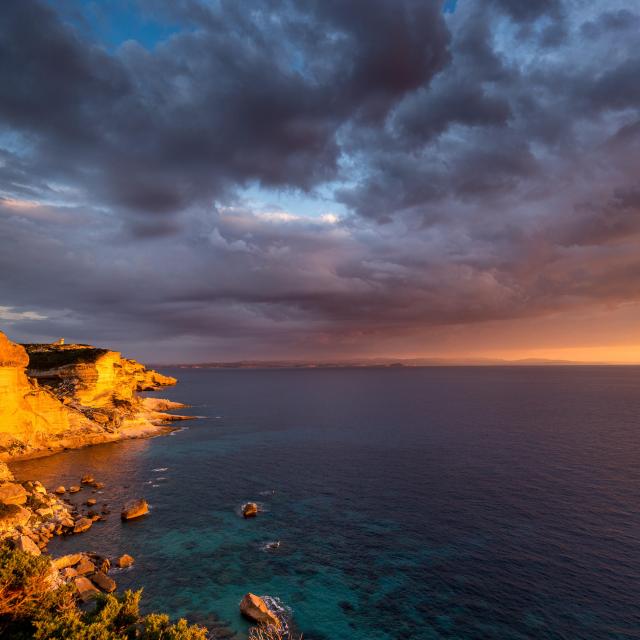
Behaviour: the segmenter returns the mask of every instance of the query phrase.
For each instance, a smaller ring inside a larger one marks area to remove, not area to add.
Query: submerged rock
[[[281,626],[281,622],[275,613],[271,611],[264,600],[260,597],[251,593],[247,593],[242,600],[240,604],[240,611],[246,618],[256,623],[275,627],[279,629]]]
[[[127,502],[124,506],[121,515],[122,520],[128,520],[140,517],[149,513],[148,504],[145,499],[137,499]]]
[[[258,508],[257,504],[253,502],[249,502],[244,505],[242,512],[243,516],[246,518],[256,517],[258,513]]]

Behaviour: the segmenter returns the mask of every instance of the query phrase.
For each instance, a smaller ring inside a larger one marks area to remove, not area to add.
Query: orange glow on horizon
[[[474,354],[473,357],[482,358],[494,358],[508,360],[539,359],[550,360],[561,360],[575,362],[613,364],[640,364],[640,344],[634,345],[622,345],[578,347],[544,348],[532,348],[521,350],[494,351]]]

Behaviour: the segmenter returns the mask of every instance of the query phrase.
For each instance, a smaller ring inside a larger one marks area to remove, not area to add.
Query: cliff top
[[[26,350],[29,357],[29,361],[28,368],[35,370],[48,370],[70,365],[90,363],[96,362],[102,356],[111,351],[107,349],[94,347],[89,345],[77,344],[62,345],[54,344],[42,344],[32,343],[22,345]]]

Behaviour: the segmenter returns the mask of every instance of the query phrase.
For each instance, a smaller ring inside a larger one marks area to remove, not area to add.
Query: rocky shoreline
[[[16,482],[6,464],[0,462],[0,545],[6,545],[35,556],[45,553],[49,541],[55,536],[72,535],[85,532],[97,521],[104,519],[110,512],[107,504],[97,505],[97,498],[91,497],[85,499],[82,507],[70,501],[70,497],[87,488],[92,496],[104,486],[89,477],[82,478],[78,484],[68,488],[59,487],[54,491],[48,491],[40,481]],[[94,552],[83,552],[50,559],[50,570],[49,579],[53,588],[69,582],[75,587],[81,600],[87,601],[99,593],[112,593],[116,588],[116,582],[107,575],[112,565],[122,568],[132,565],[134,559],[125,554],[111,559]]]
[[[47,555],[47,544],[56,536],[80,535],[111,513],[113,507],[100,499],[102,484],[87,473],[75,484],[47,489],[39,480],[16,481],[5,461],[42,457],[67,449],[75,449],[106,442],[155,436],[173,430],[169,423],[191,417],[165,413],[186,406],[169,400],[139,396],[137,392],[157,389],[178,382],[115,352],[86,345],[42,344],[19,345],[11,342],[0,332],[0,547],[45,561],[47,590],[69,588],[79,602],[89,603],[118,589],[111,569],[131,566],[135,560],[127,554],[111,558],[94,551],[85,551],[54,558]],[[258,626],[252,628],[250,638],[276,640],[289,637],[286,624],[263,598],[247,592],[240,604],[240,614]],[[141,517],[149,512],[144,498],[136,498],[123,505],[119,515],[123,521]],[[258,512],[257,504],[249,503],[244,506],[243,517],[255,517]],[[186,637],[200,637],[204,630],[192,631]]]

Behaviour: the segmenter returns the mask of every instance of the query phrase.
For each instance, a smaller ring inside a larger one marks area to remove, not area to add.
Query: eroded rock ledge
[[[149,436],[162,430],[167,421],[187,418],[163,412],[183,406],[169,401],[139,398],[138,392],[175,384],[177,380],[146,368],[138,362],[122,357],[120,353],[106,349],[77,344],[14,344],[0,331],[0,460],[48,454],[64,448],[71,448],[128,438]]]

